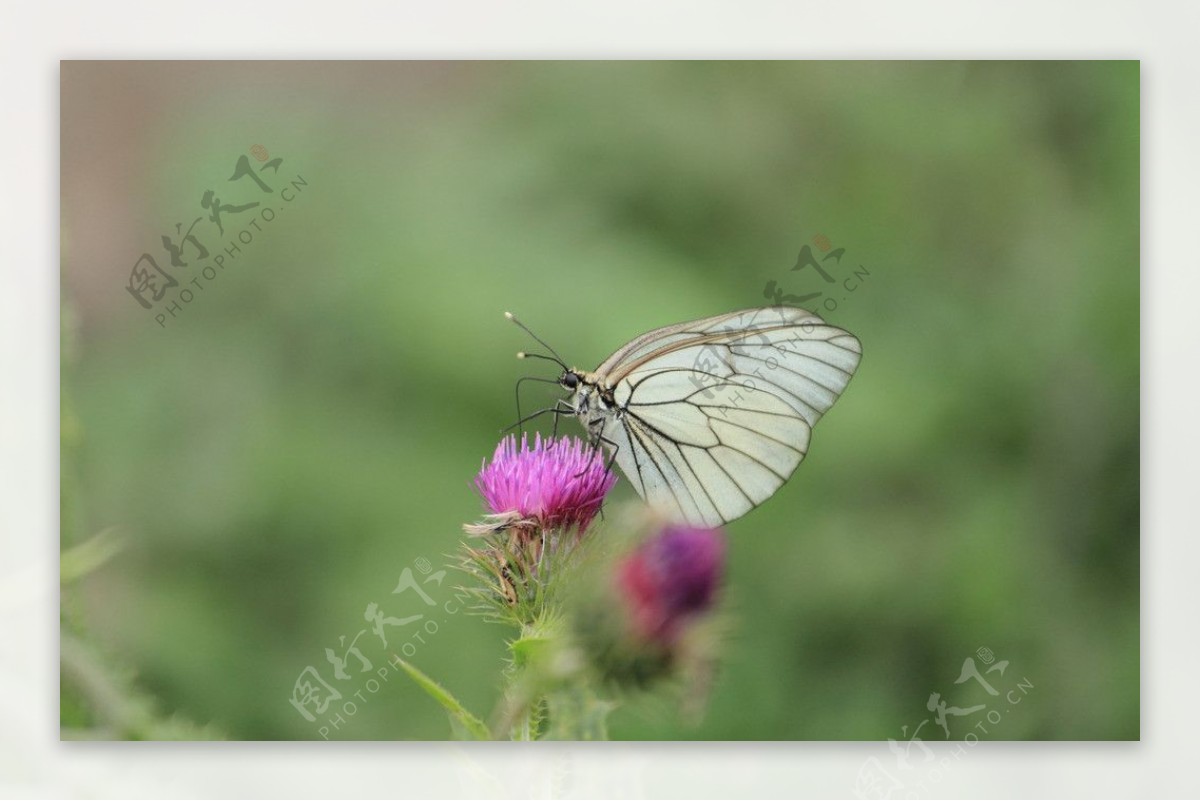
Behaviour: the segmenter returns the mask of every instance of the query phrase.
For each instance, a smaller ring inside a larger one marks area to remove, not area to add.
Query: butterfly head
[[[565,369],[559,379],[559,384],[565,389],[569,391],[575,391],[582,381],[581,376],[575,371],[571,369]]]

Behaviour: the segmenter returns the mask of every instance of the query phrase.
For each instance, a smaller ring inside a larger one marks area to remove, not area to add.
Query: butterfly
[[[508,312],[506,316],[554,354],[518,353],[519,357],[541,358],[556,362],[563,370],[556,380],[531,378],[557,384],[570,393],[550,408],[520,419],[518,382],[518,423],[547,412],[579,418],[597,451],[602,444],[643,499],[672,517],[692,525],[713,527],[735,520],[770,498],[791,476],[808,451],[813,427],[844,391],[859,364],[863,350],[857,337],[804,309],[780,306],[743,310],[655,329],[630,341],[589,372],[569,367],[554,350]]]

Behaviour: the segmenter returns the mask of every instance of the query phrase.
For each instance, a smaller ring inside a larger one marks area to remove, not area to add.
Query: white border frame
[[[1128,58],[1142,59],[1143,143],[1142,743],[983,743],[955,762],[928,792],[932,797],[1132,796],[1200,794],[1191,727],[1200,705],[1192,676],[1200,667],[1196,630],[1198,545],[1191,455],[1200,452],[1196,405],[1198,267],[1194,240],[1200,202],[1197,32],[1200,13],[1182,3],[1008,1],[991,13],[965,3],[922,0],[900,4],[744,2],[449,2],[435,7],[342,1],[336,19],[282,0],[168,6],[111,0],[90,5],[50,2],[7,7],[0,35],[4,121],[0,128],[5,185],[0,197],[5,279],[0,298],[0,614],[4,642],[20,651],[0,660],[0,795],[177,797],[476,796],[764,797],[851,796],[857,770],[870,755],[886,755],[886,745],[813,743],[513,745],[299,743],[99,744],[59,743],[57,711],[58,267],[58,59],[77,58]]]

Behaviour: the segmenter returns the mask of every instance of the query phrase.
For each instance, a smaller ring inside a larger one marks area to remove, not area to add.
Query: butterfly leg
[[[562,414],[574,414],[574,408],[564,399],[558,399],[556,402],[556,413],[554,419],[551,446],[557,442],[558,432],[558,423]]]
[[[606,472],[611,472],[613,464],[620,447],[618,443],[604,436],[601,432],[603,424],[602,421],[597,421],[595,425],[589,426],[589,445],[591,448],[591,455],[588,466],[590,468],[592,462],[600,451],[603,445],[610,445],[613,449],[613,453],[609,458],[605,468]],[[583,475],[587,468],[582,471],[575,476],[577,478]]]
[[[620,444],[602,436],[600,438],[601,442],[611,445],[613,447],[613,451],[608,461],[606,468],[606,472],[612,472],[612,468],[618,452],[620,448]]]
[[[611,473],[620,444],[596,432],[593,436],[594,445],[593,458],[595,453],[599,451],[602,444],[607,444],[613,447],[613,453],[609,458],[605,469],[607,473]],[[602,505],[599,511],[600,516],[603,521],[604,518],[604,507]],[[585,471],[581,471],[576,477],[582,476]]]
[[[551,413],[555,415],[556,423],[558,416],[565,414],[573,414],[575,410],[568,408],[565,409],[560,406],[565,402],[560,399],[558,403],[555,407],[549,407],[522,417],[518,421],[502,430],[501,433],[507,433],[515,428],[519,428],[524,423],[534,419],[544,414]]]
[[[524,433],[522,425],[527,419],[532,419],[522,417],[520,399],[520,385],[526,381],[532,381],[558,385],[558,381],[553,379],[549,379],[533,376],[525,376],[518,379],[515,386],[515,396],[518,421],[514,426],[520,429],[520,434]],[[561,398],[556,401],[556,407],[563,402]]]

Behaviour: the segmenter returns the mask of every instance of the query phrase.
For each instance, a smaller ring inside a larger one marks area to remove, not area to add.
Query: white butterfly
[[[641,496],[673,517],[694,525],[715,526],[734,520],[765,501],[786,482],[807,452],[812,428],[844,390],[862,358],[861,341],[802,308],[770,307],[739,311],[653,330],[631,341],[590,372],[569,368],[557,355],[521,354],[556,361],[564,370],[556,382],[573,394],[548,412],[578,416],[593,443],[606,446]]]

